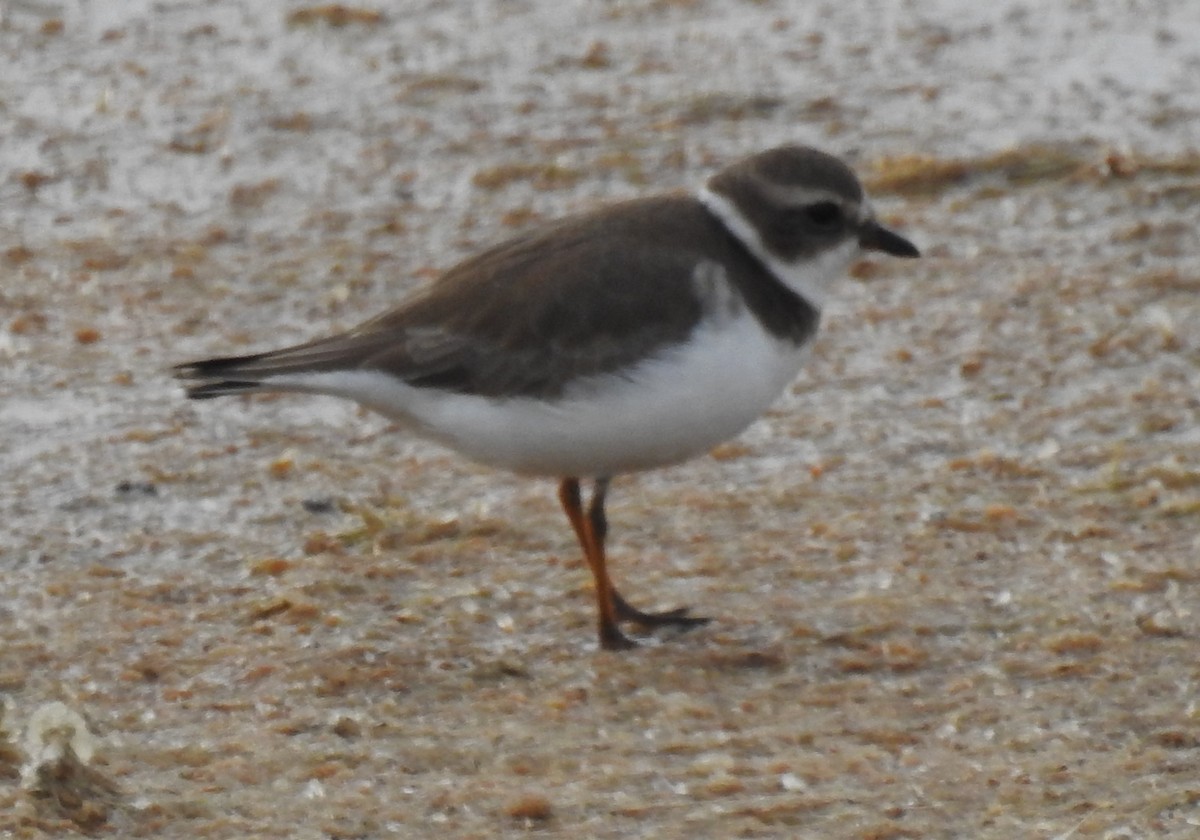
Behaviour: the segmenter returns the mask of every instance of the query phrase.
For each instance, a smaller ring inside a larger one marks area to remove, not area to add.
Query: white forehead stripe
[[[799,185],[783,185],[768,183],[760,183],[761,190],[777,204],[783,206],[799,206],[808,205],[824,202],[831,202],[840,206],[849,206],[857,203],[846,195],[823,189],[815,189]]]
[[[857,219],[860,225],[864,224],[874,219],[875,216],[873,208],[868,198],[864,195],[858,207],[858,212]]]

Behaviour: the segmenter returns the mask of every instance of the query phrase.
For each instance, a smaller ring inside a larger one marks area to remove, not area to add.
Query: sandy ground
[[[1188,0],[1080,0],[1049,13],[1020,2],[720,2],[716,0],[421,2],[341,9],[249,0],[102,3],[11,0],[0,4],[0,437],[3,599],[0,603],[0,836],[277,837],[477,837],[1188,838],[1200,836],[1200,425],[1200,86],[1200,5]],[[925,249],[925,260],[862,263],[836,295],[808,369],[768,418],[707,459],[616,483],[610,509],[616,579],[643,606],[688,604],[716,621],[686,635],[663,634],[624,655],[596,651],[589,579],[548,483],[480,470],[335,400],[286,398],[188,405],[164,370],[173,362],[309,338],[377,313],[473,249],[548,217],[617,197],[694,185],[720,164],[781,141],[814,142],[855,162],[885,217]]]

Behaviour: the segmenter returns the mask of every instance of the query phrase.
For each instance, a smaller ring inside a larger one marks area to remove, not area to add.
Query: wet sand
[[[4,465],[0,663],[0,830],[13,836],[246,837],[1193,837],[1199,817],[1196,636],[1200,631],[1200,251],[1199,8],[1190,3],[1076,3],[1053,15],[1009,3],[916,2],[880,15],[865,4],[676,2],[404,4],[408,11],[259,2],[90,4],[13,1],[1,10],[4,183],[0,184],[0,462]],[[590,582],[549,483],[479,469],[336,400],[286,397],[189,405],[165,370],[174,362],[311,338],[378,313],[471,251],[548,218],[616,198],[695,185],[722,163],[779,142],[812,142],[854,162],[884,218],[923,247],[924,260],[861,263],[834,296],[807,369],[767,418],[707,459],[615,482],[611,504],[613,570],[624,592],[644,606],[689,604],[713,624],[618,655],[595,650]],[[95,733],[94,756],[33,759],[38,711],[59,700]]]

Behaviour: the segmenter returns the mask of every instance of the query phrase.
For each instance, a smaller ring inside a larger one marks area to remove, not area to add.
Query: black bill
[[[900,257],[911,258],[920,257],[920,252],[910,241],[872,220],[863,225],[859,232],[859,240],[861,247],[867,250],[874,250]]]

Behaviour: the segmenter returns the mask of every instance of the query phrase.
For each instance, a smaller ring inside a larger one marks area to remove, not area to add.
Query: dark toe
[[[705,617],[689,616],[689,607],[681,607],[664,611],[648,612],[637,609],[628,603],[615,589],[612,594],[614,611],[618,620],[632,622],[648,627],[671,626],[687,629],[708,623],[712,619]]]

